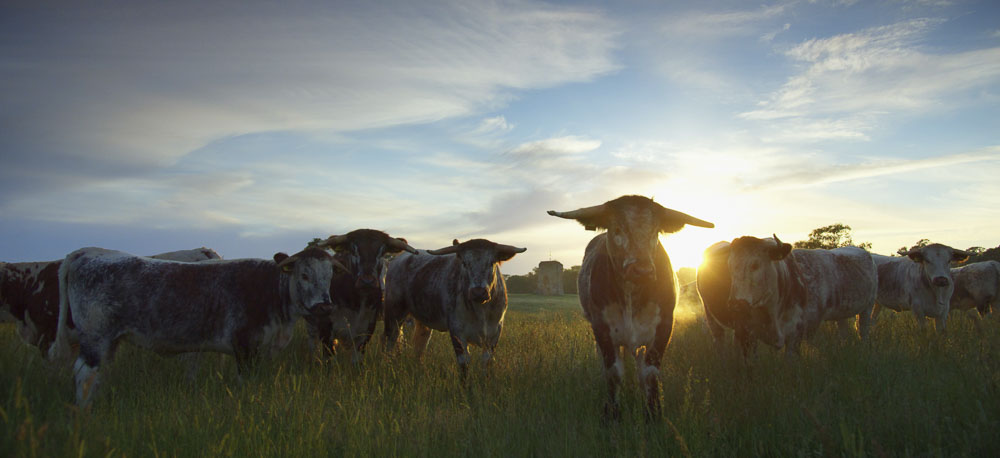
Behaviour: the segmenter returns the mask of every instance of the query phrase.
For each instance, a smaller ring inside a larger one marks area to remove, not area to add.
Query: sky
[[[868,1],[584,1],[182,2],[4,2],[0,8],[0,261],[50,261],[87,245],[144,254],[206,246],[230,259],[299,251],[310,239],[362,228],[380,229],[427,250],[478,237],[529,249],[501,267],[507,274],[524,274],[545,259],[578,266],[593,231],[546,213],[596,205],[628,193],[648,196],[665,206],[714,223],[715,229],[689,227],[661,238],[676,267],[698,265],[702,250],[718,240],[775,234],[786,242],[804,240],[812,229],[836,223],[851,225],[855,242],[872,242],[873,251],[886,254],[925,238],[959,248],[1000,246],[1000,3],[993,1],[898,0]]]

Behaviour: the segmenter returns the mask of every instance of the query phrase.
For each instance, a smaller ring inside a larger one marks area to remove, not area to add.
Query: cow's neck
[[[291,286],[290,279],[291,275],[287,275],[277,272],[278,277],[277,282],[280,301],[276,308],[278,320],[285,323],[292,321],[300,316],[306,316],[305,311],[298,310],[296,306],[292,303],[291,294]]]

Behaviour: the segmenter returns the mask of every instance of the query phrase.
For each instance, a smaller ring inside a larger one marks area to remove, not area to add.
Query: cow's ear
[[[280,263],[289,257],[290,256],[283,252],[279,252],[274,254],[273,259],[276,263]]]
[[[952,262],[961,263],[966,261],[969,257],[969,253],[959,250],[954,250],[952,254]]]
[[[769,255],[772,260],[777,261],[783,259],[789,255],[792,249],[792,245],[785,243],[781,243],[779,246],[771,248],[769,251]]]
[[[291,257],[284,253],[279,252],[274,255],[274,259],[280,269],[282,273],[291,273],[293,265],[297,259],[295,256],[291,256]]]
[[[912,261],[917,262],[919,263],[924,261],[924,257],[920,251],[919,251],[914,250],[907,253],[905,253]]]

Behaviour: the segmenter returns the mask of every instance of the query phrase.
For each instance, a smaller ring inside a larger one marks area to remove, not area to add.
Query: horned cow
[[[500,338],[507,304],[506,285],[498,266],[527,249],[495,243],[484,239],[475,239],[460,243],[455,239],[452,246],[436,250],[422,251],[417,254],[404,253],[390,262],[386,289],[384,342],[390,351],[400,338],[402,321],[410,314],[415,322],[413,342],[418,358],[427,346],[433,330],[449,333],[462,378],[466,377],[468,362],[468,343],[483,347],[482,360],[485,365],[490,361]]]
[[[862,339],[866,339],[870,328],[872,309],[878,285],[876,267],[868,251],[855,247],[843,247],[829,250],[821,249],[793,249],[790,244],[782,243],[776,235],[772,238],[739,237],[732,242],[728,263],[731,280],[729,306],[738,320],[743,320],[749,331],[749,337],[793,353],[798,352],[800,343],[817,329],[822,321],[840,321],[856,317],[858,332]]]
[[[579,297],[585,318],[590,322],[602,361],[608,386],[608,398],[604,408],[605,419],[620,418],[619,387],[625,375],[621,355],[622,348],[637,359],[638,377],[647,401],[647,419],[661,416],[659,393],[659,365],[673,329],[673,312],[677,302],[678,290],[676,278],[668,256],[658,239],[659,233],[673,233],[688,225],[712,228],[713,224],[664,207],[643,196],[623,196],[600,205],[565,212],[549,211],[550,215],[578,221],[588,230],[607,230],[592,239],[586,248],[578,280]]]
[[[358,229],[343,235],[333,235],[316,245],[333,249],[335,258],[350,270],[335,274],[330,284],[331,313],[327,315],[313,315],[306,318],[307,329],[314,342],[319,342],[325,349],[330,350],[343,343],[347,343],[351,350],[353,363],[359,363],[365,347],[374,331],[378,318],[382,316],[384,291],[389,259],[396,254],[405,251],[412,253],[418,252],[406,243],[405,239],[392,237],[381,231],[369,229]]]

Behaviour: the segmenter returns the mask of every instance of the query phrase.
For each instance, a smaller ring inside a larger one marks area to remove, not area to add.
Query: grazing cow
[[[587,246],[578,279],[578,291],[585,318],[590,322],[603,364],[610,396],[604,408],[605,419],[619,419],[619,387],[624,376],[621,348],[636,358],[638,366],[638,377],[647,399],[647,419],[659,418],[661,414],[658,375],[662,357],[672,332],[673,312],[677,302],[678,286],[670,261],[658,238],[658,234],[678,232],[685,224],[711,228],[713,224],[662,206],[643,196],[624,196],[599,205],[566,212],[548,211],[551,216],[577,220],[588,230],[604,229],[608,231],[594,237]]]
[[[241,374],[261,351],[281,349],[290,342],[295,322],[301,316],[329,312],[329,286],[334,267],[340,265],[325,250],[309,248],[290,257],[282,253],[275,254],[274,260],[248,259],[191,263],[157,260],[99,248],[83,248],[67,255],[60,269],[60,323],[51,358],[60,361],[68,352],[67,313],[71,311],[77,328],[80,351],[74,366],[77,403],[86,404],[97,385],[99,367],[111,358],[122,338],[161,354],[207,351],[234,354]]]
[[[418,359],[426,347],[433,330],[449,332],[462,378],[466,376],[469,357],[467,347],[470,343],[483,347],[482,360],[484,365],[490,361],[501,334],[507,303],[506,286],[498,265],[527,250],[482,239],[474,239],[461,243],[455,239],[450,247],[413,254],[401,254],[390,262],[386,288],[384,342],[390,351],[399,339],[403,320],[409,315],[414,318],[414,345]]]
[[[385,282],[389,259],[404,250],[416,254],[417,250],[408,245],[404,239],[391,237],[384,232],[368,229],[359,229],[343,235],[335,235],[319,243],[319,247],[329,247],[335,251],[335,258],[349,268],[350,272],[335,274],[331,282],[330,291],[333,311],[328,315],[314,315],[306,319],[310,336],[328,350],[332,350],[337,344],[347,342],[352,350],[352,362],[359,363],[365,346],[374,331],[377,320],[382,314]]]
[[[59,306],[58,271],[63,260],[44,262],[0,263],[0,311],[11,316],[18,324],[18,331],[21,338],[27,343],[38,347],[44,356],[55,337],[58,322]],[[197,249],[177,251],[155,255],[150,257],[161,259],[190,262],[222,258],[213,250],[204,247]],[[67,323],[72,329],[73,325],[71,320]]]
[[[871,311],[876,295],[878,283],[876,268],[870,254],[861,248],[843,247],[830,250],[822,249],[792,249],[791,244],[783,243],[777,237],[762,239],[746,236],[732,241],[728,262],[731,281],[729,305],[739,319],[745,320],[751,338],[761,340],[774,347],[797,353],[801,341],[814,333],[822,321],[840,321],[856,317],[859,336],[866,340],[870,326]]]
[[[872,318],[877,317],[883,307],[898,311],[912,310],[920,328],[925,327],[925,317],[935,318],[938,332],[945,331],[954,284],[950,268],[950,262],[962,262],[968,258],[968,253],[937,243],[899,253],[901,257],[873,255],[873,259],[878,267],[878,294]]]
[[[748,321],[742,314],[743,310],[730,306],[729,299],[731,287],[731,277],[728,264],[731,248],[730,242],[721,241],[712,245],[703,252],[703,260],[697,271],[697,287],[703,303],[707,324],[717,347],[722,348],[725,337],[725,329],[733,329],[735,341],[743,351],[744,356],[748,355],[755,342],[749,334]]]
[[[984,316],[1000,305],[1000,262],[990,260],[971,264],[957,268],[952,268],[951,272],[954,280],[954,291],[951,298],[950,305],[950,310],[961,310],[976,309],[980,316]]]

